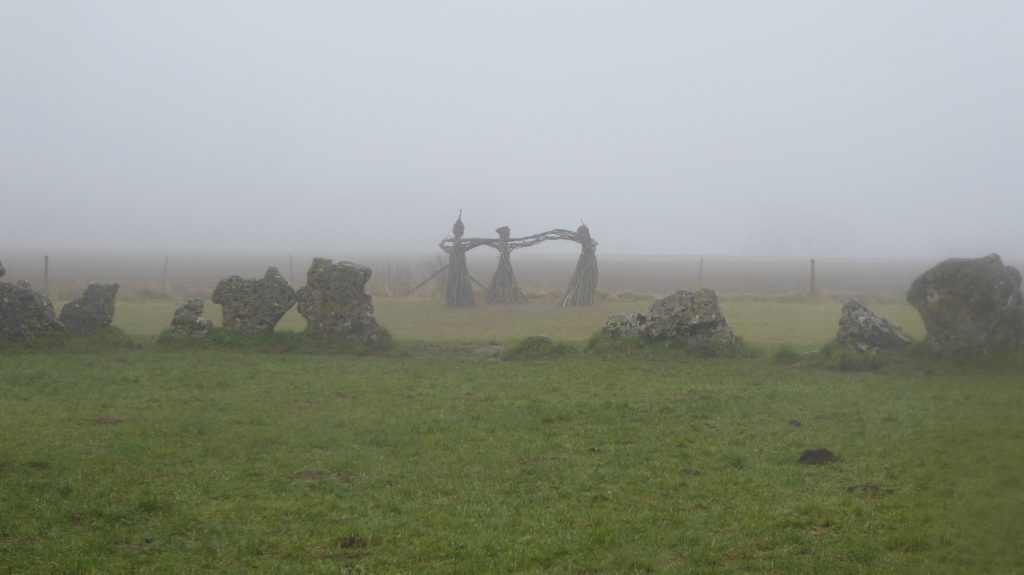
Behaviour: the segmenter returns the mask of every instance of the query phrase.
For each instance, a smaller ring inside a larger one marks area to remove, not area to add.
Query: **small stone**
[[[59,319],[66,327],[71,336],[82,338],[92,336],[98,329],[111,325],[115,311],[115,297],[119,287],[117,283],[108,283],[92,282],[86,289],[83,296],[64,305],[60,313]]]
[[[1018,349],[1024,345],[1024,299],[1021,292],[1022,275],[1015,267],[1005,266],[997,253],[977,259],[948,259],[931,268],[915,280],[907,294],[907,300],[920,313],[927,332],[926,341],[939,352],[945,354],[961,353],[976,354],[998,349]]]
[[[297,292],[298,311],[308,322],[307,332],[318,337],[364,344],[375,343],[385,332],[375,319],[371,296],[365,292],[365,286],[373,273],[368,267],[349,262],[334,263],[328,258],[315,258],[307,274],[307,284]]]
[[[209,319],[202,316],[204,301],[200,298],[190,298],[181,306],[175,310],[171,325],[172,332],[186,336],[191,339],[199,339],[206,336],[213,328],[213,322]]]
[[[711,289],[701,289],[695,292],[679,291],[672,295],[656,300],[645,314],[618,315],[609,317],[602,329],[607,335],[616,338],[628,335],[635,335],[649,341],[679,340],[691,344],[706,346],[713,344],[722,344],[731,345],[734,341],[733,334],[718,304],[717,295]]]
[[[827,449],[823,448],[806,450],[800,455],[799,464],[820,465],[827,464],[839,461],[839,459],[834,453]]]
[[[848,348],[860,353],[875,355],[884,350],[894,350],[906,348],[913,342],[906,336],[901,327],[884,318],[879,317],[863,304],[857,301],[851,300],[843,306],[837,334],[837,341]]]
[[[296,292],[275,267],[268,267],[264,277],[260,279],[244,279],[239,276],[232,276],[219,282],[212,295],[212,302],[222,306],[224,329],[247,335],[255,335],[272,332],[278,322],[296,302]]]

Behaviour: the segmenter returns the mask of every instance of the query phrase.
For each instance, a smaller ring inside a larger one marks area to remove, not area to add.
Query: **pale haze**
[[[461,208],[469,235],[491,235],[500,224],[521,235],[587,222],[605,254],[717,254],[878,258],[975,256],[998,252],[1008,259],[1024,259],[1024,3],[1007,1],[706,2],[427,2],[5,1],[0,3],[0,247],[29,248],[46,246],[137,250],[434,251]]]

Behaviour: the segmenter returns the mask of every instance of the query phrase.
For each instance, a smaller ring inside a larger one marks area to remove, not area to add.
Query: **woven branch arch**
[[[515,238],[510,237],[510,230],[506,225],[497,229],[498,238],[463,238],[465,228],[460,216],[452,227],[453,234],[440,242],[439,246],[448,256],[448,273],[445,294],[447,307],[469,307],[475,305],[472,289],[472,282],[465,256],[466,252],[481,246],[491,247],[499,252],[499,262],[491,283],[486,289],[486,299],[488,303],[514,304],[527,302],[526,298],[520,289],[511,265],[511,252],[552,240],[572,241],[581,244],[581,254],[566,292],[560,301],[560,307],[572,307],[593,305],[596,290],[598,274],[596,255],[597,243],[591,236],[588,228],[584,223],[575,230],[556,229],[532,235]]]

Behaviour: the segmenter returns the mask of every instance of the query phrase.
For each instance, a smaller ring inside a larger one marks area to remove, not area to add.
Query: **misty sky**
[[[433,251],[461,208],[469,235],[488,235],[505,223],[518,235],[587,222],[605,253],[757,254],[873,257],[1024,256],[1024,3],[1012,1],[553,1],[373,2],[0,0],[0,249],[40,246],[169,250],[192,249]]]

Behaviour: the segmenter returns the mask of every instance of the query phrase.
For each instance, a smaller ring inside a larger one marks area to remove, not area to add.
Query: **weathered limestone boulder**
[[[171,324],[171,329],[173,333],[187,337],[191,339],[200,339],[208,334],[213,328],[213,322],[209,319],[202,316],[204,301],[200,298],[190,298],[181,306],[176,309]]]
[[[42,336],[66,333],[65,329],[57,320],[53,305],[46,295],[30,287],[27,282],[18,282],[18,284],[0,283],[0,341],[28,341]]]
[[[634,335],[650,341],[678,340],[686,343],[700,346],[730,344],[734,343],[734,337],[718,304],[717,296],[714,291],[705,288],[695,292],[679,291],[672,295],[656,300],[645,314],[618,315],[610,317],[602,328],[603,332],[613,337],[620,337],[626,335]]]
[[[365,293],[365,286],[372,273],[370,268],[350,262],[333,263],[329,258],[315,258],[307,274],[307,285],[298,291],[298,311],[308,322],[308,332],[317,336],[365,344],[374,343],[384,332],[375,319],[371,296]]]
[[[1024,307],[1021,290],[1022,276],[1016,268],[1005,266],[997,254],[975,259],[949,259],[928,270],[913,282],[906,299],[920,313],[927,332],[926,341],[941,353],[984,353],[997,349],[1014,349],[1024,345]]]
[[[115,311],[114,299],[119,288],[118,283],[107,283],[93,282],[88,285],[82,297],[71,301],[64,305],[59,316],[59,321],[64,324],[70,334],[76,337],[88,337],[92,335],[99,329],[111,324]]]
[[[878,316],[862,303],[852,300],[843,305],[836,341],[855,351],[874,355],[883,350],[893,350],[905,348],[911,344],[911,340],[906,336],[901,327],[883,318]]]
[[[212,302],[222,305],[224,328],[246,335],[256,335],[273,331],[276,324],[295,303],[296,293],[287,280],[281,276],[276,267],[268,267],[264,277],[260,279],[244,279],[239,276],[232,276],[219,282],[212,295]]]

